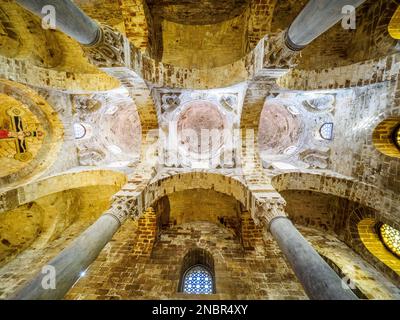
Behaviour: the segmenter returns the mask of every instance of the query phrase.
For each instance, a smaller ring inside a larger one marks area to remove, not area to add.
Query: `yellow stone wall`
[[[218,217],[233,218],[237,218],[238,210],[238,202],[234,199],[224,194],[219,193],[212,190],[197,189],[177,192],[169,196],[170,208],[170,220],[172,224],[180,224],[195,221],[211,221],[218,224]]]
[[[41,20],[13,2],[0,2],[0,24],[3,31],[0,35],[0,43],[4,43],[4,47],[0,45],[0,76],[12,80],[41,87],[81,91],[92,91],[113,89],[119,87],[119,81],[107,75],[89,63],[78,43],[59,31],[45,30],[41,27]]]
[[[0,298],[3,298],[15,290],[17,286],[40,270],[43,265],[54,257],[97,219],[102,214],[110,207],[112,195],[120,189],[121,184],[103,185],[89,186],[52,193],[9,211],[0,213]]]
[[[243,16],[238,17],[221,23],[210,25],[186,25],[178,24],[164,20],[162,24],[163,34],[163,62],[174,65],[188,68],[207,69],[227,65],[241,59],[245,53],[245,45]]]

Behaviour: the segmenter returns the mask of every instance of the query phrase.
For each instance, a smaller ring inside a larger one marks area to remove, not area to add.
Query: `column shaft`
[[[280,248],[292,267],[296,275],[310,299],[319,300],[353,300],[358,299],[350,289],[329,266],[305,239],[295,227],[290,220],[284,217],[277,217],[270,222],[270,231],[277,242]]]
[[[342,10],[345,5],[350,5],[356,8],[362,4],[366,0],[310,0],[291,25],[288,31],[287,38],[287,46],[293,49],[300,50],[310,43],[333,26],[344,17]]]
[[[82,271],[86,270],[91,263],[95,260],[103,248],[108,243],[119,228],[121,224],[117,218],[109,214],[105,214],[99,218],[96,222],[87,229],[71,244],[46,265],[55,267],[55,289],[45,289],[42,284],[42,281],[46,281],[46,273],[44,274],[40,271],[34,278],[14,295],[9,299],[36,300],[47,300],[62,299],[69,290],[78,279]]]
[[[100,30],[98,25],[70,0],[16,0],[16,2],[39,17],[43,17],[46,13],[42,13],[43,6],[51,5],[55,8],[56,20],[56,27],[63,32],[84,45],[90,45],[96,43],[100,36]]]

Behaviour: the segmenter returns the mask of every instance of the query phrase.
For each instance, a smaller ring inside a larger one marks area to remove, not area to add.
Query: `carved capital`
[[[294,67],[298,64],[299,52],[291,49],[286,45],[286,31],[281,32],[281,33],[265,38],[264,55],[264,68],[269,69],[289,69]]]
[[[105,25],[101,25],[99,29],[99,34],[98,39],[93,45],[83,46],[85,52],[91,63],[99,67],[116,67],[125,66],[125,54],[124,47],[125,39],[123,35],[119,32],[114,30],[110,27]]]
[[[253,218],[257,225],[264,225],[269,229],[271,223],[274,219],[279,218],[287,218],[284,208],[287,203],[281,198],[279,199],[273,199],[265,201],[260,202],[256,202],[255,207],[252,213]]]
[[[139,218],[139,214],[138,210],[137,199],[134,197],[121,196],[117,196],[112,200],[114,200],[112,204],[110,209],[105,213],[112,216],[118,220],[121,225],[130,217],[135,220]]]

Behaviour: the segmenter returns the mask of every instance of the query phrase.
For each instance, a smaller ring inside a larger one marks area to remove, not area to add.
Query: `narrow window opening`
[[[211,294],[215,293],[214,259],[210,253],[203,249],[195,248],[197,249],[191,249],[183,258],[180,281],[178,291],[187,294]]]
[[[321,126],[320,131],[320,136],[325,140],[332,140],[333,138],[333,123],[325,123]]]

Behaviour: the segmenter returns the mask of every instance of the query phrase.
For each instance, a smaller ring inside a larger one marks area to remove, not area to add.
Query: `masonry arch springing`
[[[14,189],[10,189],[0,194],[0,198],[4,201],[0,203],[0,213],[11,210],[19,206],[27,204],[46,196],[67,190],[72,189],[102,185],[116,186],[120,188],[125,184],[127,179],[125,174],[114,170],[77,170],[73,172],[66,172],[49,177],[37,180]]]
[[[27,250],[46,250],[51,243],[51,250],[42,252],[43,255],[55,253],[54,249],[63,247],[63,242],[72,239],[90,225],[109,208],[112,195],[119,191],[121,187],[126,181],[125,175],[117,172],[94,170],[90,172],[73,173],[47,178],[1,194],[0,198],[7,204],[0,207],[0,267],[8,262],[13,263],[13,258]],[[41,254],[31,255],[28,251],[26,261],[40,258]]]
[[[228,195],[234,198],[246,208],[249,209],[253,201],[253,195],[244,183],[237,177],[232,177],[215,173],[202,172],[197,172],[179,173],[164,177],[149,184],[142,192],[141,199],[139,205],[138,212],[144,212],[148,207],[152,206],[156,201],[165,196],[176,192],[197,189],[210,189],[220,193]]]
[[[397,226],[399,222],[400,212],[399,208],[397,204],[399,200],[398,195],[380,189],[372,185],[361,182],[353,178],[326,172],[288,172],[274,176],[271,181],[272,185],[278,192],[286,190],[305,190],[323,193],[332,195],[358,203],[362,206],[376,210],[378,218],[385,222],[390,223]]]

